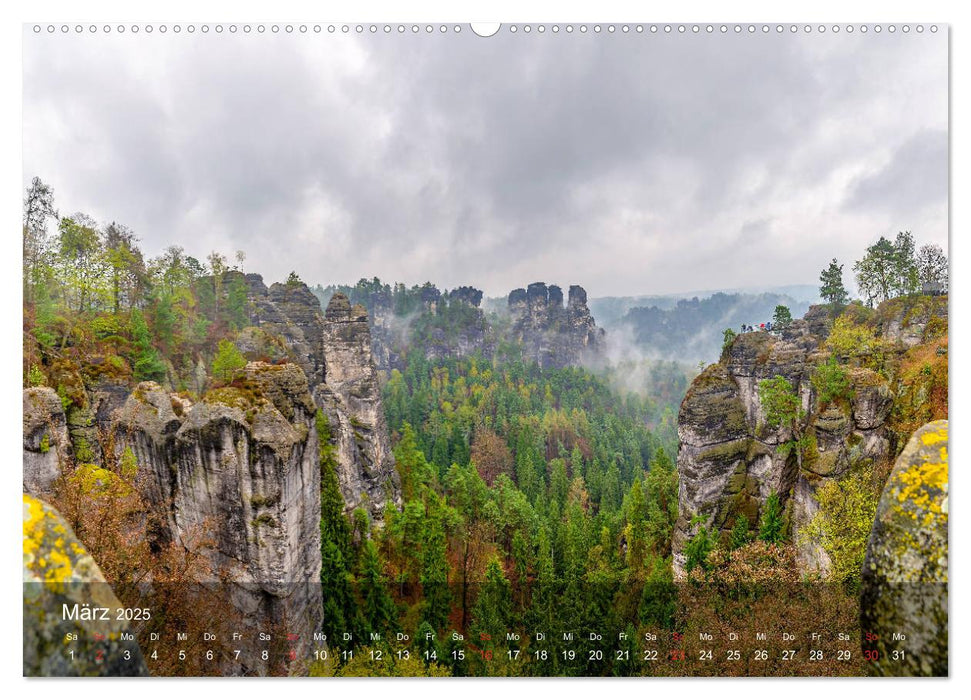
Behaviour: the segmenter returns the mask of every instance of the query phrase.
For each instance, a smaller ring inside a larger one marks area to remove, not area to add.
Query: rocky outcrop
[[[23,492],[36,496],[42,496],[51,492],[52,487],[59,476],[70,446],[66,419],[61,399],[55,391],[47,387],[34,387],[23,390]]]
[[[381,401],[377,370],[371,352],[371,335],[364,306],[351,305],[346,295],[337,292],[331,299],[326,310],[322,344],[323,355],[327,369],[326,382],[314,388],[314,399],[327,416],[337,449],[338,478],[347,511],[363,506],[375,517],[380,517],[387,503],[400,504],[400,484],[394,461]]]
[[[484,292],[470,286],[461,286],[441,293],[433,284],[427,283],[417,289],[417,305],[413,308],[395,309],[391,293],[384,288],[370,290],[363,301],[367,309],[371,333],[372,353],[375,365],[382,380],[387,378],[392,370],[404,371],[406,354],[413,348],[421,349],[428,360],[447,357],[464,357],[479,353],[488,358],[494,353],[495,341],[489,324],[480,308]]]
[[[245,278],[249,294],[250,317],[253,324],[265,332],[281,339],[289,350],[291,357],[303,370],[312,387],[324,381],[325,370],[321,347],[323,321],[319,302],[306,285],[300,282],[275,283],[268,289],[258,274],[246,274]]]
[[[861,629],[865,636],[864,647],[878,652],[869,664],[878,675],[948,676],[948,421],[936,421],[926,425],[914,434],[897,460],[880,499],[863,566],[861,605]]]
[[[704,370],[693,382],[682,403],[679,416],[679,512],[673,543],[675,575],[683,576],[685,563],[684,547],[701,526],[712,528],[725,544],[733,526],[742,514],[754,528],[766,500],[774,491],[785,505],[785,517],[792,532],[806,525],[819,509],[814,492],[828,480],[841,477],[853,464],[886,460],[890,453],[886,424],[893,399],[887,382],[878,374],[865,368],[848,369],[848,381],[852,389],[853,401],[822,403],[810,380],[814,369],[828,357],[806,321],[799,320],[778,335],[760,332],[742,334],[726,349],[720,361]],[[769,427],[759,395],[759,382],[779,376],[786,378],[796,395],[802,416],[795,434],[791,426]],[[824,550],[812,541],[799,543],[796,561],[803,571],[827,572],[830,562]],[[784,448],[798,437],[805,443],[801,449]]]
[[[32,496],[23,495],[23,676],[148,676],[144,659],[128,623],[118,619],[116,611],[121,605],[96,564],[75,536],[71,528],[53,508]],[[83,619],[83,612],[101,608],[108,610],[107,619]]]
[[[315,403],[327,415],[337,447],[338,478],[348,511],[364,505],[375,518],[380,518],[386,503],[400,504],[400,488],[382,405],[380,387],[372,350],[372,339],[367,312],[362,305],[352,305],[343,293],[334,294],[325,313],[321,313],[319,299],[301,282],[292,281],[267,288],[258,275],[246,275],[251,296],[252,320],[257,327],[244,330],[237,341],[251,358],[265,352],[269,356],[280,351],[279,342],[306,374]],[[423,301],[431,310],[441,300],[441,292],[428,285],[422,292]]]
[[[927,340],[931,336],[939,332],[942,324],[945,328],[948,311],[948,300],[946,296],[910,296],[897,298],[884,302],[877,311],[877,319],[880,333],[885,340],[905,348],[911,348]]]
[[[247,364],[242,379],[229,386],[211,391],[194,406],[150,382],[139,384],[115,417],[116,450],[132,449],[139,466],[137,486],[149,502],[165,506],[166,522],[162,538],[205,551],[212,571],[231,588],[229,597],[253,631],[283,624],[306,646],[321,623],[320,562],[320,480],[317,435],[314,425],[316,409],[305,375],[295,364],[273,365],[256,362]]]
[[[443,296],[451,303],[457,302],[465,304],[470,307],[479,308],[483,297],[483,291],[470,286],[461,286],[447,292]]]
[[[580,364],[583,360],[595,356],[602,349],[605,332],[597,327],[587,305],[587,295],[582,287],[576,285],[570,286],[568,300],[564,308],[562,288],[537,281],[526,288],[513,290],[508,297],[508,309],[512,322],[512,333],[515,340],[522,343],[526,357],[534,360],[543,367],[561,367]]]

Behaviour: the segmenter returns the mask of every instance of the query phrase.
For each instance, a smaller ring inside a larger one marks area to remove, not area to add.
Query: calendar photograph
[[[945,24],[603,24],[45,23],[23,25],[22,100],[23,676],[28,677],[793,677],[948,676],[949,27]]]

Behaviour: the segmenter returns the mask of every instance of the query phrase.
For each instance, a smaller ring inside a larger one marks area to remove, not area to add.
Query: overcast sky
[[[61,215],[79,211],[133,228],[147,256],[175,243],[201,259],[211,250],[247,252],[245,267],[275,282],[294,269],[309,283],[353,282],[364,276],[414,283],[430,280],[445,288],[469,283],[497,296],[534,281],[584,285],[591,296],[664,293],[690,290],[817,282],[819,270],[834,256],[850,265],[877,237],[911,229],[920,243],[947,245],[947,41],[945,33],[766,35],[508,34],[481,39],[467,30],[458,35],[233,35],[227,34],[24,35],[24,185],[36,174],[53,186]]]

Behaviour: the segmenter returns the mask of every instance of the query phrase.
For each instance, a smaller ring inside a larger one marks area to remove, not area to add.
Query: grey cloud
[[[277,280],[294,268],[307,280],[351,282],[372,275],[414,283],[429,279],[447,287],[472,283],[495,295],[537,279],[584,284],[593,296],[812,281],[831,256],[855,256],[895,218],[927,222],[917,236],[946,244],[946,181],[939,176],[946,159],[947,51],[944,37],[722,36],[586,36],[501,34],[485,41],[468,34],[439,36],[257,36],[24,37],[25,182],[36,173],[51,183],[62,207],[124,222],[136,230],[150,255],[175,242],[201,257],[213,248],[247,250],[247,267]],[[753,254],[753,236],[761,239],[766,264]],[[817,232],[825,226],[833,235],[824,250]],[[846,171],[866,174],[846,184],[840,177]],[[897,101],[916,97],[905,111]]]
[[[853,209],[884,211],[904,215],[931,206],[946,204],[948,185],[948,133],[943,130],[925,130],[919,132],[898,147],[884,166],[861,177],[856,183],[849,195],[847,206]]]

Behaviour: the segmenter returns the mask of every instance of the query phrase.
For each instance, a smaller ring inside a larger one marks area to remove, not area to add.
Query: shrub
[[[872,470],[867,468],[858,468],[842,479],[830,480],[817,490],[816,495],[820,509],[807,525],[796,534],[799,543],[818,542],[828,554],[832,563],[831,578],[838,581],[857,581],[861,574],[867,542],[874,518],[879,497],[872,485]]]
[[[212,364],[212,370],[213,376],[224,383],[228,383],[234,380],[238,373],[246,364],[246,360],[233,343],[225,339],[219,341],[217,352]]]
[[[27,375],[27,383],[29,387],[44,386],[46,379],[43,373],[36,364],[32,364]]]
[[[847,374],[843,368],[837,361],[835,356],[831,356],[826,362],[819,365],[815,368],[811,377],[811,383],[816,390],[821,404],[827,404],[840,400],[848,400],[852,398],[853,392]]]

